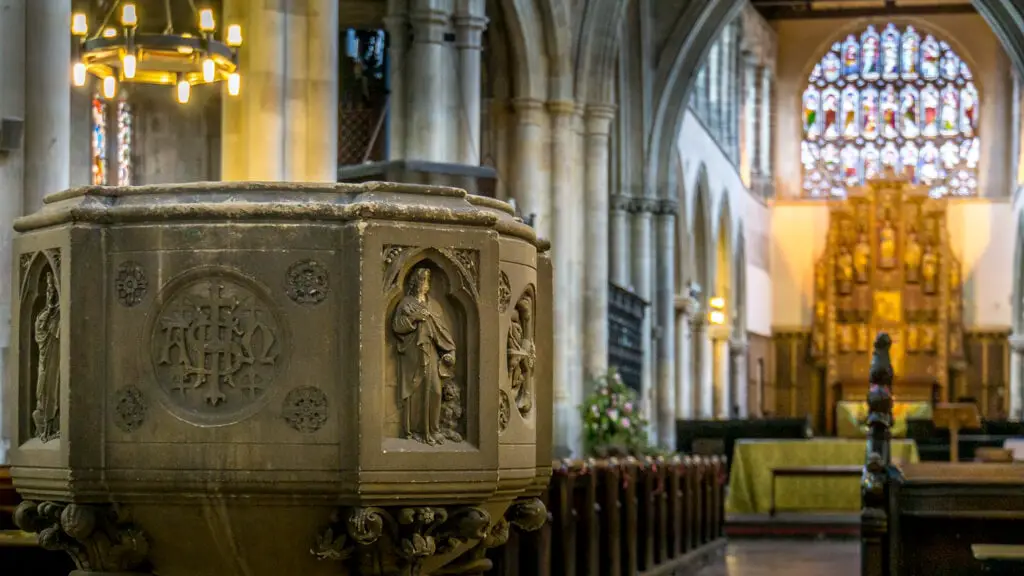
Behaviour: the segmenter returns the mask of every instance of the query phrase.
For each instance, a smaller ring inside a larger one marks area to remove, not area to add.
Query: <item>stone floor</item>
[[[859,540],[840,541],[790,540],[734,540],[728,542],[725,563],[704,569],[697,576],[859,576]]]

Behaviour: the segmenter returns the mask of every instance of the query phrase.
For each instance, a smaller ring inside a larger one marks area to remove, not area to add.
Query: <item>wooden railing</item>
[[[581,461],[556,463],[545,501],[549,511],[549,523],[538,532],[518,534],[513,530],[506,546],[493,550],[490,556],[495,565],[494,574],[504,576],[647,576],[689,573],[719,554],[723,543],[725,459],[720,457],[683,456],[670,459]]]

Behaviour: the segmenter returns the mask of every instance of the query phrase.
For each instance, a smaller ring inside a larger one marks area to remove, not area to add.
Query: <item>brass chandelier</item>
[[[229,95],[237,96],[240,90],[240,76],[238,70],[238,48],[242,43],[242,28],[236,24],[228,25],[222,42],[215,37],[216,25],[213,9],[199,9],[189,0],[198,28],[198,34],[175,33],[171,17],[170,0],[164,0],[167,19],[165,28],[157,33],[138,32],[139,16],[135,3],[119,0],[113,4],[100,25],[90,34],[87,17],[83,12],[72,15],[71,32],[76,39],[76,60],[72,69],[74,86],[85,86],[88,74],[97,77],[102,83],[102,95],[108,99],[115,98],[120,83],[131,83],[173,86],[177,102],[184,104],[189,101],[193,86],[225,81]],[[108,25],[115,14],[119,16],[120,29]]]

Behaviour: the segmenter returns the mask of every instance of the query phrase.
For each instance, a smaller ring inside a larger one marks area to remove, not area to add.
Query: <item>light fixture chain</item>
[[[90,39],[95,39],[99,37],[106,28],[111,18],[117,10],[121,4],[123,0],[117,0],[106,13],[100,25],[96,30],[93,35]]]
[[[165,0],[164,4],[165,8],[165,13],[167,21],[164,34],[173,34],[173,19],[171,5],[171,0]]]

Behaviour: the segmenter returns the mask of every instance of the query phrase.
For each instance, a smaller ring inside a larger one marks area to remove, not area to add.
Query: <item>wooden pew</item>
[[[1024,465],[1009,463],[962,463],[925,462],[897,467],[890,460],[891,391],[884,387],[872,387],[869,397],[869,434],[866,462],[862,478],[861,552],[862,576],[962,576],[991,573],[992,567],[1014,561],[1009,556],[994,558],[992,545],[1024,545]],[[992,554],[976,555],[979,545]],[[1022,563],[1012,574],[1024,574]]]

